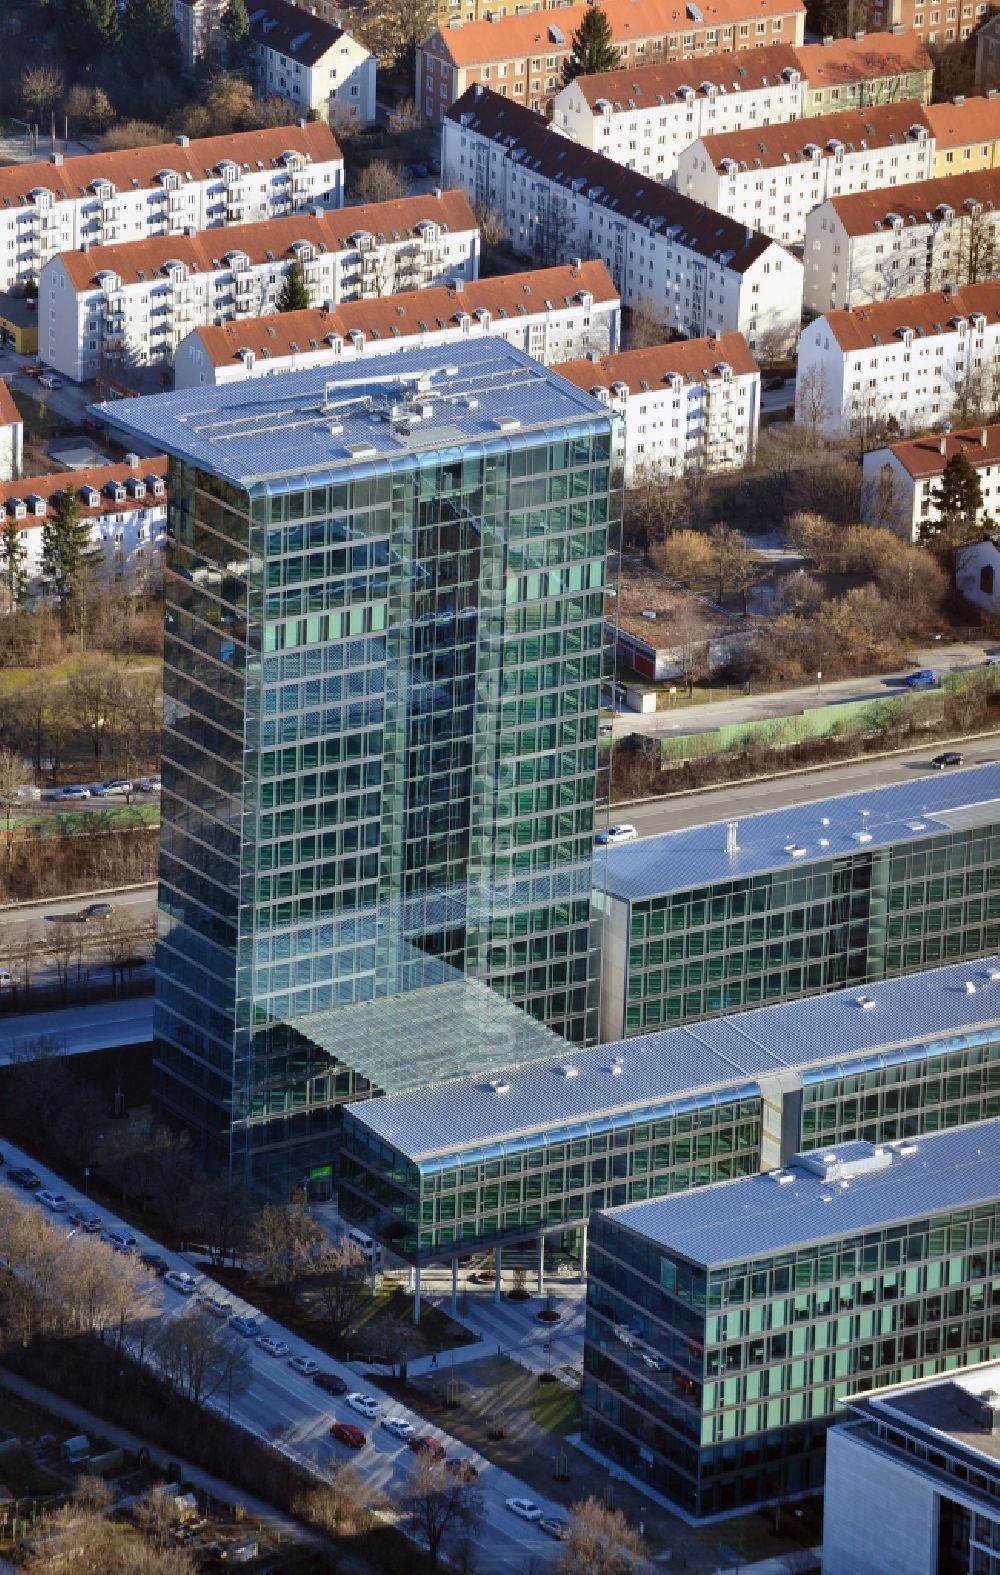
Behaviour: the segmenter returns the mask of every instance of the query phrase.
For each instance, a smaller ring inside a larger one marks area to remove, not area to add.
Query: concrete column
[[[413,1321],[414,1325],[419,1325],[420,1321],[421,1305],[421,1269],[418,1265],[415,1270],[413,1310]]]
[[[545,1242],[544,1233],[540,1233],[538,1240],[537,1281],[537,1291],[540,1297],[544,1290],[544,1252]]]
[[[581,1228],[580,1258],[581,1276],[586,1279],[586,1264],[588,1237],[588,1224],[586,1221]]]
[[[495,1263],[495,1271],[494,1294],[493,1299],[495,1304],[499,1304],[501,1297],[502,1250],[499,1246],[496,1248]]]
[[[451,1262],[451,1306],[450,1310],[453,1317],[457,1315],[458,1283],[458,1255],[452,1257]]]

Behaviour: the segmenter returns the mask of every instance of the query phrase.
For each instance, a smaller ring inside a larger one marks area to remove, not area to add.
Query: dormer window
[[[437,224],[430,221],[419,221],[415,227],[422,239],[428,242],[435,242],[438,238],[438,228]]]
[[[117,503],[124,502],[126,497],[126,490],[124,484],[120,481],[112,481],[108,485],[106,489],[111,500]]]
[[[292,243],[291,249],[297,259],[301,264],[312,260],[314,253],[314,248],[312,243],[300,240]]]
[[[164,190],[177,190],[180,186],[180,176],[176,171],[164,169],[158,172],[157,179]]]
[[[36,206],[39,211],[47,211],[51,209],[53,205],[53,197],[51,191],[45,188],[34,188],[30,194]]]
[[[29,494],[26,501],[29,510],[32,515],[36,517],[41,517],[45,515],[46,511],[46,500],[38,494]]]
[[[146,489],[145,482],[140,478],[134,477],[129,479],[128,484],[128,490],[132,498],[137,500],[145,498],[146,494]]]
[[[17,520],[24,519],[27,515],[27,506],[25,502],[18,498],[12,498],[8,500],[8,510],[12,517]]]
[[[165,483],[162,477],[156,476],[151,476],[146,478],[146,484],[152,496],[158,498],[163,497],[165,493]]]
[[[91,184],[91,189],[99,201],[109,201],[115,194],[115,189],[111,182],[101,180],[96,180]]]
[[[222,160],[217,167],[220,174],[225,184],[232,184],[237,178],[239,174],[239,168],[238,164],[230,160]]]
[[[249,267],[249,260],[248,255],[240,251],[230,251],[224,255],[224,261],[233,273],[239,273]]]
[[[85,506],[90,507],[96,507],[100,501],[100,495],[98,489],[90,485],[84,485],[81,489],[81,497]]]

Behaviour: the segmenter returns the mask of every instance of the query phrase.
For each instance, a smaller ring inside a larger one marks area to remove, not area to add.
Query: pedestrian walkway
[[[498,1303],[494,1302],[492,1289],[462,1291],[453,1307],[450,1295],[430,1295],[427,1299],[479,1338],[476,1346],[457,1348],[453,1355],[457,1363],[500,1354],[510,1357],[529,1370],[539,1374],[582,1368],[585,1309],[585,1286],[559,1282],[553,1287],[551,1300],[560,1315],[559,1322],[551,1323],[539,1320],[537,1314],[544,1302],[536,1296],[515,1303],[505,1297]],[[410,1364],[409,1371],[416,1372],[416,1364]]]

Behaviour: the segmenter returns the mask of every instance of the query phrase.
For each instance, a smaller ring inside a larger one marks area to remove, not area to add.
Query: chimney
[[[898,36],[906,32],[906,26],[902,23],[894,23],[889,30],[892,35]]]
[[[955,95],[952,100],[954,106],[958,107],[964,105],[965,101],[965,95]]]
[[[582,268],[582,258],[578,257],[573,257],[571,260],[571,269],[578,271]]]
[[[865,30],[857,30],[853,35],[855,41],[860,42],[865,38]]]
[[[303,130],[306,128],[307,122],[304,118],[299,118],[298,123],[298,127]]]
[[[481,83],[475,83],[473,86],[473,90],[474,98],[480,99],[484,91]]]
[[[464,278],[458,276],[453,282],[453,288],[456,294],[461,294],[464,290]]]
[[[62,165],[64,160],[64,155],[60,152],[53,151],[50,155],[50,161],[53,165],[58,166]]]
[[[435,199],[440,200],[442,197],[442,188],[439,186],[435,186],[433,189],[433,195]]]
[[[601,354],[598,350],[590,349],[587,353],[587,359],[595,364],[599,364],[601,359]]]
[[[176,139],[178,146],[185,148],[189,147],[190,143],[190,138],[185,134],[179,134]]]
[[[822,43],[824,47],[830,47],[834,41],[833,35],[825,35],[822,39]]]
[[[89,252],[91,243],[87,240],[83,240],[80,245],[80,251],[85,254]]]
[[[994,100],[997,96],[997,88],[991,88],[987,90],[986,96],[987,100]]]
[[[947,436],[943,433],[939,438],[939,453],[943,456],[947,453]]]
[[[985,449],[988,445],[988,429],[984,427],[981,429],[980,436],[980,446]]]

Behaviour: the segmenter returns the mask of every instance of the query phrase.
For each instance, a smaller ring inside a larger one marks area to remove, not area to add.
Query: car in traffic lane
[[[290,1347],[287,1342],[269,1335],[258,1335],[254,1343],[264,1352],[274,1358],[287,1357],[290,1353]]]
[[[291,1368],[304,1376],[316,1378],[319,1372],[318,1364],[311,1358],[299,1355],[291,1357],[288,1364]]]
[[[598,845],[617,845],[638,839],[638,831],[632,823],[618,823],[597,834],[596,841]]]
[[[365,1395],[358,1392],[351,1392],[346,1397],[346,1404],[353,1409],[371,1419],[377,1418],[380,1411],[380,1404],[374,1397]]]
[[[352,1423],[340,1422],[335,1422],[330,1429],[331,1436],[351,1448],[359,1449],[367,1443],[367,1436],[361,1428]]]
[[[313,1374],[313,1383],[326,1393],[336,1396],[342,1396],[348,1394],[348,1385],[338,1374],[321,1371]]]
[[[238,1333],[246,1338],[256,1338],[260,1331],[259,1323],[253,1317],[243,1314],[234,1314],[229,1317],[229,1325]]]
[[[530,1499],[519,1497],[512,1497],[505,1500],[505,1504],[508,1509],[520,1518],[530,1522],[537,1522],[542,1519],[543,1513],[540,1507]]]
[[[404,1418],[395,1416],[382,1417],[380,1424],[381,1428],[400,1439],[408,1441],[413,1439],[415,1431],[413,1425]]]
[[[170,1269],[163,1276],[163,1283],[184,1295],[192,1295],[196,1286],[195,1278],[184,1271]]]
[[[931,767],[939,770],[951,767],[963,766],[965,758],[963,754],[957,751],[945,751],[933,757],[930,762]]]

